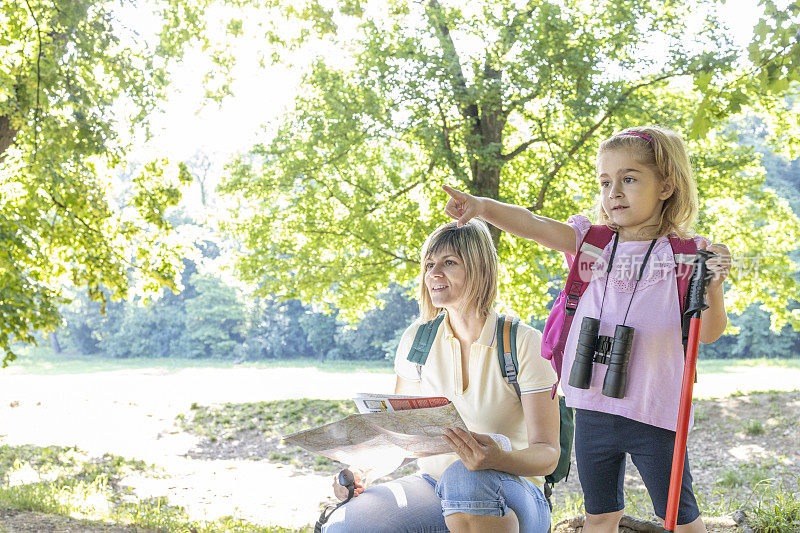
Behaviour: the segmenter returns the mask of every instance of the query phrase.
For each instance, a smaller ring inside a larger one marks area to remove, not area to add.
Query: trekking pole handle
[[[694,263],[694,267],[687,291],[687,305],[684,314],[690,316],[695,316],[699,317],[703,310],[709,307],[705,300],[705,291],[708,280],[709,274],[708,268],[706,264],[707,260],[718,255],[706,250],[697,250],[697,256]]]

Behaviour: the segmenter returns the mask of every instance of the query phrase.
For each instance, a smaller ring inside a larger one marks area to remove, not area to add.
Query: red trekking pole
[[[707,271],[706,261],[717,254],[698,249],[693,272],[686,296],[687,304],[684,314],[689,321],[688,341],[685,346],[685,364],[682,381],[682,385],[668,496],[665,524],[665,531],[675,531],[679,505],[691,407],[697,360],[702,311],[708,308],[705,299],[705,292],[707,281]]]

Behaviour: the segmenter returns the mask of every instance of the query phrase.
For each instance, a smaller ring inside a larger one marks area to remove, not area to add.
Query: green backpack
[[[501,375],[514,389],[518,397],[522,396],[517,380],[518,368],[516,348],[516,334],[519,322],[518,317],[507,317],[503,315],[498,315],[496,328],[497,336],[497,354]],[[570,461],[574,436],[574,410],[566,405],[564,397],[559,397],[560,423],[560,455],[556,469],[550,474],[545,477],[545,494],[549,502],[553,484],[568,477],[571,465]],[[421,376],[421,368],[425,363],[440,325],[444,318],[445,314],[441,314],[432,320],[421,325],[416,334],[408,355],[407,360],[418,365],[418,370]]]

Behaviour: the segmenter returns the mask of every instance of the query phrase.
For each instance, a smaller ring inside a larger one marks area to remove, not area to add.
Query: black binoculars
[[[634,333],[633,327],[618,324],[613,337],[598,335],[601,320],[589,317],[584,317],[580,329],[575,357],[571,370],[568,382],[570,386],[582,389],[588,389],[591,382],[593,363],[608,364],[608,369],[605,376],[602,391],[603,395],[615,398],[624,398],[627,379],[627,369]]]

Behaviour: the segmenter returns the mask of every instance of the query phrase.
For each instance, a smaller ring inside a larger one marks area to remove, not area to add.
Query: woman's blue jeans
[[[412,475],[369,488],[333,513],[323,531],[330,533],[383,532],[448,532],[444,517],[454,513],[462,513],[503,517],[511,508],[517,516],[521,533],[546,533],[550,525],[550,510],[546,500],[540,489],[530,481],[515,475],[493,470],[468,471],[460,460],[447,467],[437,483],[430,476]]]

